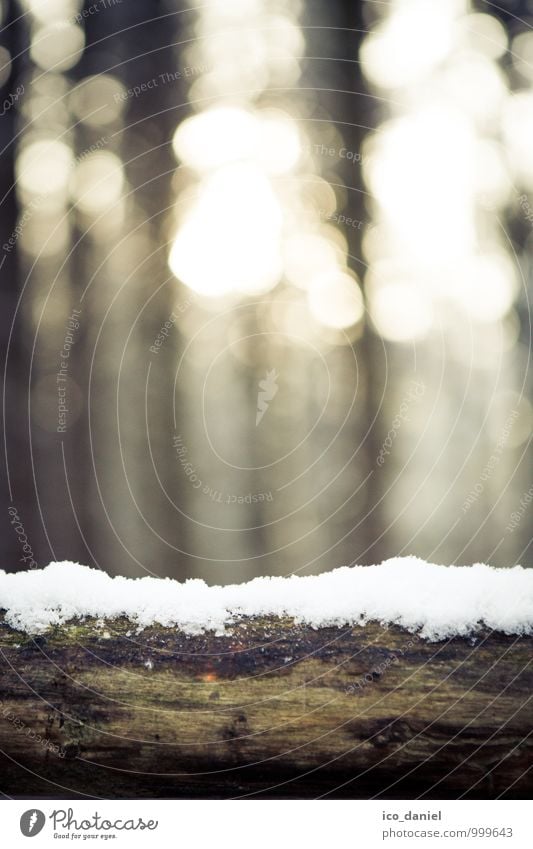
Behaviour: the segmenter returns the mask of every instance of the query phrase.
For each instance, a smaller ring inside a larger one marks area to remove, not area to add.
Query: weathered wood
[[[171,629],[150,628],[137,635],[131,623],[121,620],[104,624],[91,622],[52,629],[45,637],[29,638],[0,623],[0,747],[2,754],[0,789],[9,796],[77,797],[313,797],[326,794],[338,797],[483,797],[530,798],[532,789],[532,637],[516,638],[495,633],[431,644],[398,628],[368,624],[363,627],[313,630],[280,620],[254,620],[241,623],[224,636],[205,635],[190,637]]]

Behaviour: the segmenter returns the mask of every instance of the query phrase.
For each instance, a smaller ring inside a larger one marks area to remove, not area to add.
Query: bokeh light
[[[70,22],[58,21],[44,26],[37,31],[32,39],[31,56],[34,62],[43,70],[66,71],[75,66],[81,57],[85,44],[84,31],[78,26]]]

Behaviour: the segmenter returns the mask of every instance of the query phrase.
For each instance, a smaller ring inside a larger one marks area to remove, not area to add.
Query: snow
[[[265,616],[286,616],[311,627],[361,625],[369,621],[399,625],[429,640],[438,640],[458,635],[468,636],[487,628],[510,634],[533,633],[533,570],[520,567],[498,569],[480,564],[465,567],[433,565],[413,557],[393,558],[377,566],[342,567],[316,576],[262,577],[246,583],[224,586],[209,586],[201,579],[192,579],[181,583],[173,579],[112,577],[100,570],[69,562],[52,563],[44,569],[8,574],[0,569],[0,608],[6,610],[5,621],[14,628],[32,634],[43,633],[50,626],[89,616],[107,620],[123,615],[129,617],[139,630],[154,623],[175,627],[190,635],[210,631],[223,634],[230,625],[242,617]]]

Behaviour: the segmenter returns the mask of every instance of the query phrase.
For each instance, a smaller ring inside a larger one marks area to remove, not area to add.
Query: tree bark
[[[152,628],[139,632],[125,619],[104,623],[90,621],[53,629],[44,636],[31,638],[0,623],[0,708],[1,790],[9,796],[64,798],[88,797],[111,798],[224,798],[247,797],[307,798],[325,795],[340,798],[496,798],[531,798],[532,785],[532,638],[486,633],[476,638],[429,643],[398,628],[369,623],[361,627],[312,629],[279,619],[247,620],[231,628],[226,635],[187,636],[173,629]]]

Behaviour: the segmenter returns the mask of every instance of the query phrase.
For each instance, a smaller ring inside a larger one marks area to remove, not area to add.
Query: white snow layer
[[[208,586],[203,580],[193,579],[181,583],[173,579],[112,577],[100,570],[69,562],[52,563],[44,569],[8,574],[0,569],[0,609],[6,610],[5,621],[14,628],[31,633],[42,633],[50,626],[89,616],[101,618],[128,617],[141,629],[154,623],[176,627],[189,635],[213,630],[221,635],[227,626],[244,616],[287,616],[315,628],[326,626],[362,625],[368,621],[399,625],[430,640],[472,634],[484,627],[510,634],[533,633],[533,569],[513,568],[499,569],[480,564],[464,567],[432,565],[413,557],[391,559],[380,565],[343,567],[316,576],[260,577],[247,583],[225,586]]]

